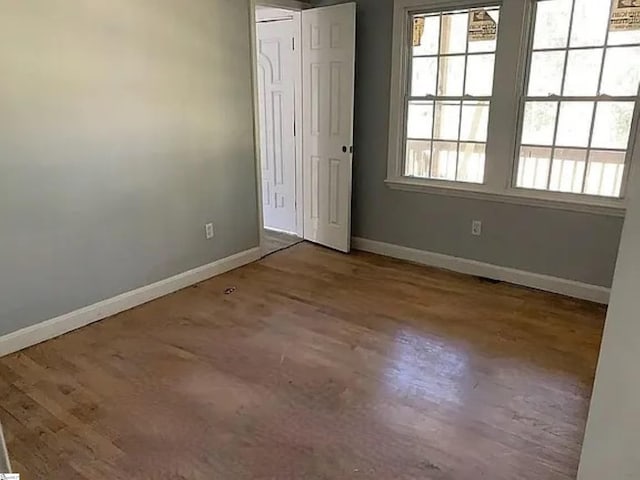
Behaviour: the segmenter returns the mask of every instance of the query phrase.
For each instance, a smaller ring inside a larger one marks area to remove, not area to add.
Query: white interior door
[[[295,119],[294,100],[294,86],[298,65],[295,60],[293,40],[295,32],[294,20],[278,20],[280,21],[259,22],[256,29],[257,39],[259,112],[264,227],[271,229],[293,233],[297,232],[296,199],[296,174],[294,124]]]
[[[302,14],[303,140],[304,238],[311,241],[345,252],[350,251],[351,218],[352,156],[354,79],[355,39],[355,2],[335,6],[304,10]]]

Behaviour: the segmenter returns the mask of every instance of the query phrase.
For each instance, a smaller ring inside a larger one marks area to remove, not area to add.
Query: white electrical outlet
[[[474,220],[472,223],[472,235],[477,236],[481,236],[482,232],[482,222],[478,220]]]
[[[206,239],[208,240],[213,238],[214,236],[213,224],[211,223],[209,223],[205,225],[205,226]]]

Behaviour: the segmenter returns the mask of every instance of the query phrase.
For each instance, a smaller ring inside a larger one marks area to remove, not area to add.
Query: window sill
[[[433,180],[402,177],[398,178],[386,178],[385,183],[390,189],[404,191],[425,193],[505,203],[557,209],[617,217],[625,217],[626,207],[623,200],[589,196],[581,196],[551,192],[522,189],[509,189],[499,193],[487,190],[485,185],[452,183]]]

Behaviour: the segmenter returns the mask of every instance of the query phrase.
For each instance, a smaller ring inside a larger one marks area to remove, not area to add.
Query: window
[[[387,185],[396,188],[579,210],[623,216],[625,185],[633,158],[640,157],[640,147],[634,151],[639,113],[640,55],[640,30],[632,22],[640,17],[640,5],[619,0],[505,0],[394,0],[394,26]]]
[[[522,127],[516,183],[518,187],[613,197],[621,195],[633,117],[640,77],[640,30],[610,31],[611,0],[538,0],[536,7],[532,47],[526,96],[524,101]]]
[[[406,176],[465,182],[482,183],[484,179],[485,153],[487,137],[487,129],[492,92],[499,6],[430,13],[411,14],[412,35],[411,64],[411,75],[407,77],[409,94],[406,98],[406,152],[404,168]],[[484,31],[473,28],[486,26]]]

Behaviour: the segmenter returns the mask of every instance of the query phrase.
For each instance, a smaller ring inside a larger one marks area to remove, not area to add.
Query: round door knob
[[[343,145],[342,150],[345,154],[347,152],[347,148],[348,147],[344,146]]]

